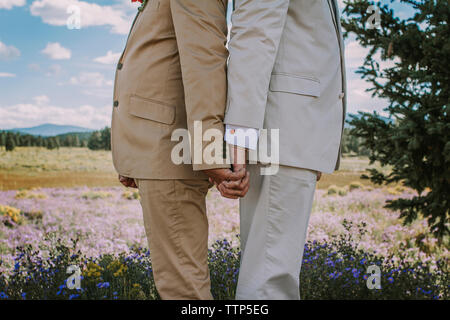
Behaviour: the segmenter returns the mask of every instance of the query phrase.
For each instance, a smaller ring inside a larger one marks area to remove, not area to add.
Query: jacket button
[[[114,101],[113,105],[114,107],[118,107],[119,105],[119,101],[115,100],[117,101]]]
[[[341,92],[338,97],[339,99],[343,99],[345,95],[345,93],[343,92]]]
[[[118,63],[117,68],[119,70],[121,70],[123,66],[123,64],[122,63]]]

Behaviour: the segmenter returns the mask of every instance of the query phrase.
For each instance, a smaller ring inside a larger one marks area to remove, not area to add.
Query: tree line
[[[12,151],[16,147],[43,147],[49,149],[57,149],[61,147],[86,147],[92,150],[111,150],[110,133],[110,128],[106,127],[104,129],[92,132],[70,133],[47,137],[40,136],[21,133],[3,130],[5,131],[0,131],[0,148],[4,147],[6,151]]]
[[[49,149],[56,149],[60,147],[87,147],[92,133],[70,133],[47,137],[25,134],[18,132],[4,131],[0,131],[0,147],[4,147],[8,151],[12,151],[16,147],[43,147]]]
[[[44,147],[48,149],[56,149],[60,147],[86,147],[92,150],[111,150],[111,144],[110,135],[111,131],[109,127],[105,127],[104,129],[92,132],[84,133],[70,133],[49,137],[36,136],[27,134],[23,134],[16,132],[0,131],[0,147],[5,147],[7,151],[11,151],[16,147]],[[342,149],[343,153],[361,156],[369,156],[369,151],[363,144],[363,139],[350,134],[350,128],[345,128],[344,131]]]
[[[370,152],[370,151],[364,144],[364,139],[355,135],[351,134],[351,128],[344,128],[344,130],[342,140],[342,153],[347,154],[349,154],[359,156],[369,156]]]

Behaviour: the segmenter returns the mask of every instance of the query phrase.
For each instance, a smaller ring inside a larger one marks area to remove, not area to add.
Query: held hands
[[[244,196],[248,190],[249,179],[248,178],[248,174],[245,170],[241,170],[237,172],[233,172],[232,170],[228,169],[212,169],[210,170],[204,170],[203,172],[208,175],[210,182],[215,184],[221,195],[227,198],[233,199],[237,199]],[[236,187],[232,190],[225,189],[221,186],[226,183],[231,183]]]
[[[245,160],[245,149],[240,147],[232,146],[231,155],[232,153],[233,171],[229,169],[217,169],[207,170],[203,171],[210,177],[210,182],[214,183],[221,194],[224,197],[232,199],[238,199],[239,197],[243,197],[248,193],[250,174],[246,171]]]
[[[232,170],[228,169],[216,169],[204,170],[205,174],[209,177],[210,182],[215,184],[222,196],[231,199],[237,199],[246,195],[249,189],[250,175],[246,170],[246,149],[232,145],[231,150],[232,159],[233,163]],[[119,182],[126,187],[138,188],[133,178],[123,176],[119,175]]]
[[[126,187],[137,188],[137,186],[134,179],[132,178],[126,177],[119,175],[119,179],[120,183]]]

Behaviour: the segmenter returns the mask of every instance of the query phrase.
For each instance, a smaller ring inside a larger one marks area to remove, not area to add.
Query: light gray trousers
[[[284,166],[280,166],[277,175],[260,175],[261,164],[247,166],[250,173],[250,188],[246,197],[240,200],[240,210],[241,264],[236,295],[236,299],[241,300],[247,299],[251,300],[276,299],[299,300],[299,277],[308,224],[316,185],[317,172],[310,170]]]

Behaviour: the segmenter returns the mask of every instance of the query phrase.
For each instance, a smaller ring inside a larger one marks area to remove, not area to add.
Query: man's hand
[[[223,196],[227,198],[233,199],[237,199],[240,197],[244,197],[247,193],[249,189],[250,173],[245,171],[245,168],[238,172],[245,172],[245,176],[242,180],[234,181],[225,181],[218,185],[217,184],[217,188],[221,194]]]
[[[233,164],[233,173],[244,173],[244,177],[240,180],[232,180],[224,181],[221,183],[216,183],[216,186],[222,196],[232,199],[237,199],[240,197],[244,197],[247,193],[249,188],[249,184],[250,174],[246,170],[246,149],[238,146],[231,145],[231,157]]]
[[[318,171],[317,171],[316,175],[317,173],[317,181],[319,181],[321,179],[322,173]]]
[[[244,182],[245,178],[248,173],[244,170],[241,170],[237,172],[234,172],[229,169],[211,169],[202,171],[209,177],[210,181],[216,185],[218,189],[222,196],[229,198],[234,199],[245,196],[248,189],[248,181]],[[218,186],[225,182],[236,182],[238,186],[234,191],[232,195],[228,192],[224,193],[219,188]]]
[[[229,169],[221,168],[217,169],[203,170],[203,171],[209,178],[210,182],[214,183],[218,185],[224,181],[239,181],[245,177],[245,171],[238,172],[234,172]]]
[[[246,168],[246,149],[238,146],[232,145],[231,148],[231,157],[233,165],[233,172],[237,172],[243,169],[244,171]]]
[[[125,187],[138,188],[136,184],[134,179],[132,178],[126,177],[119,175],[119,179],[120,183],[124,185]]]

